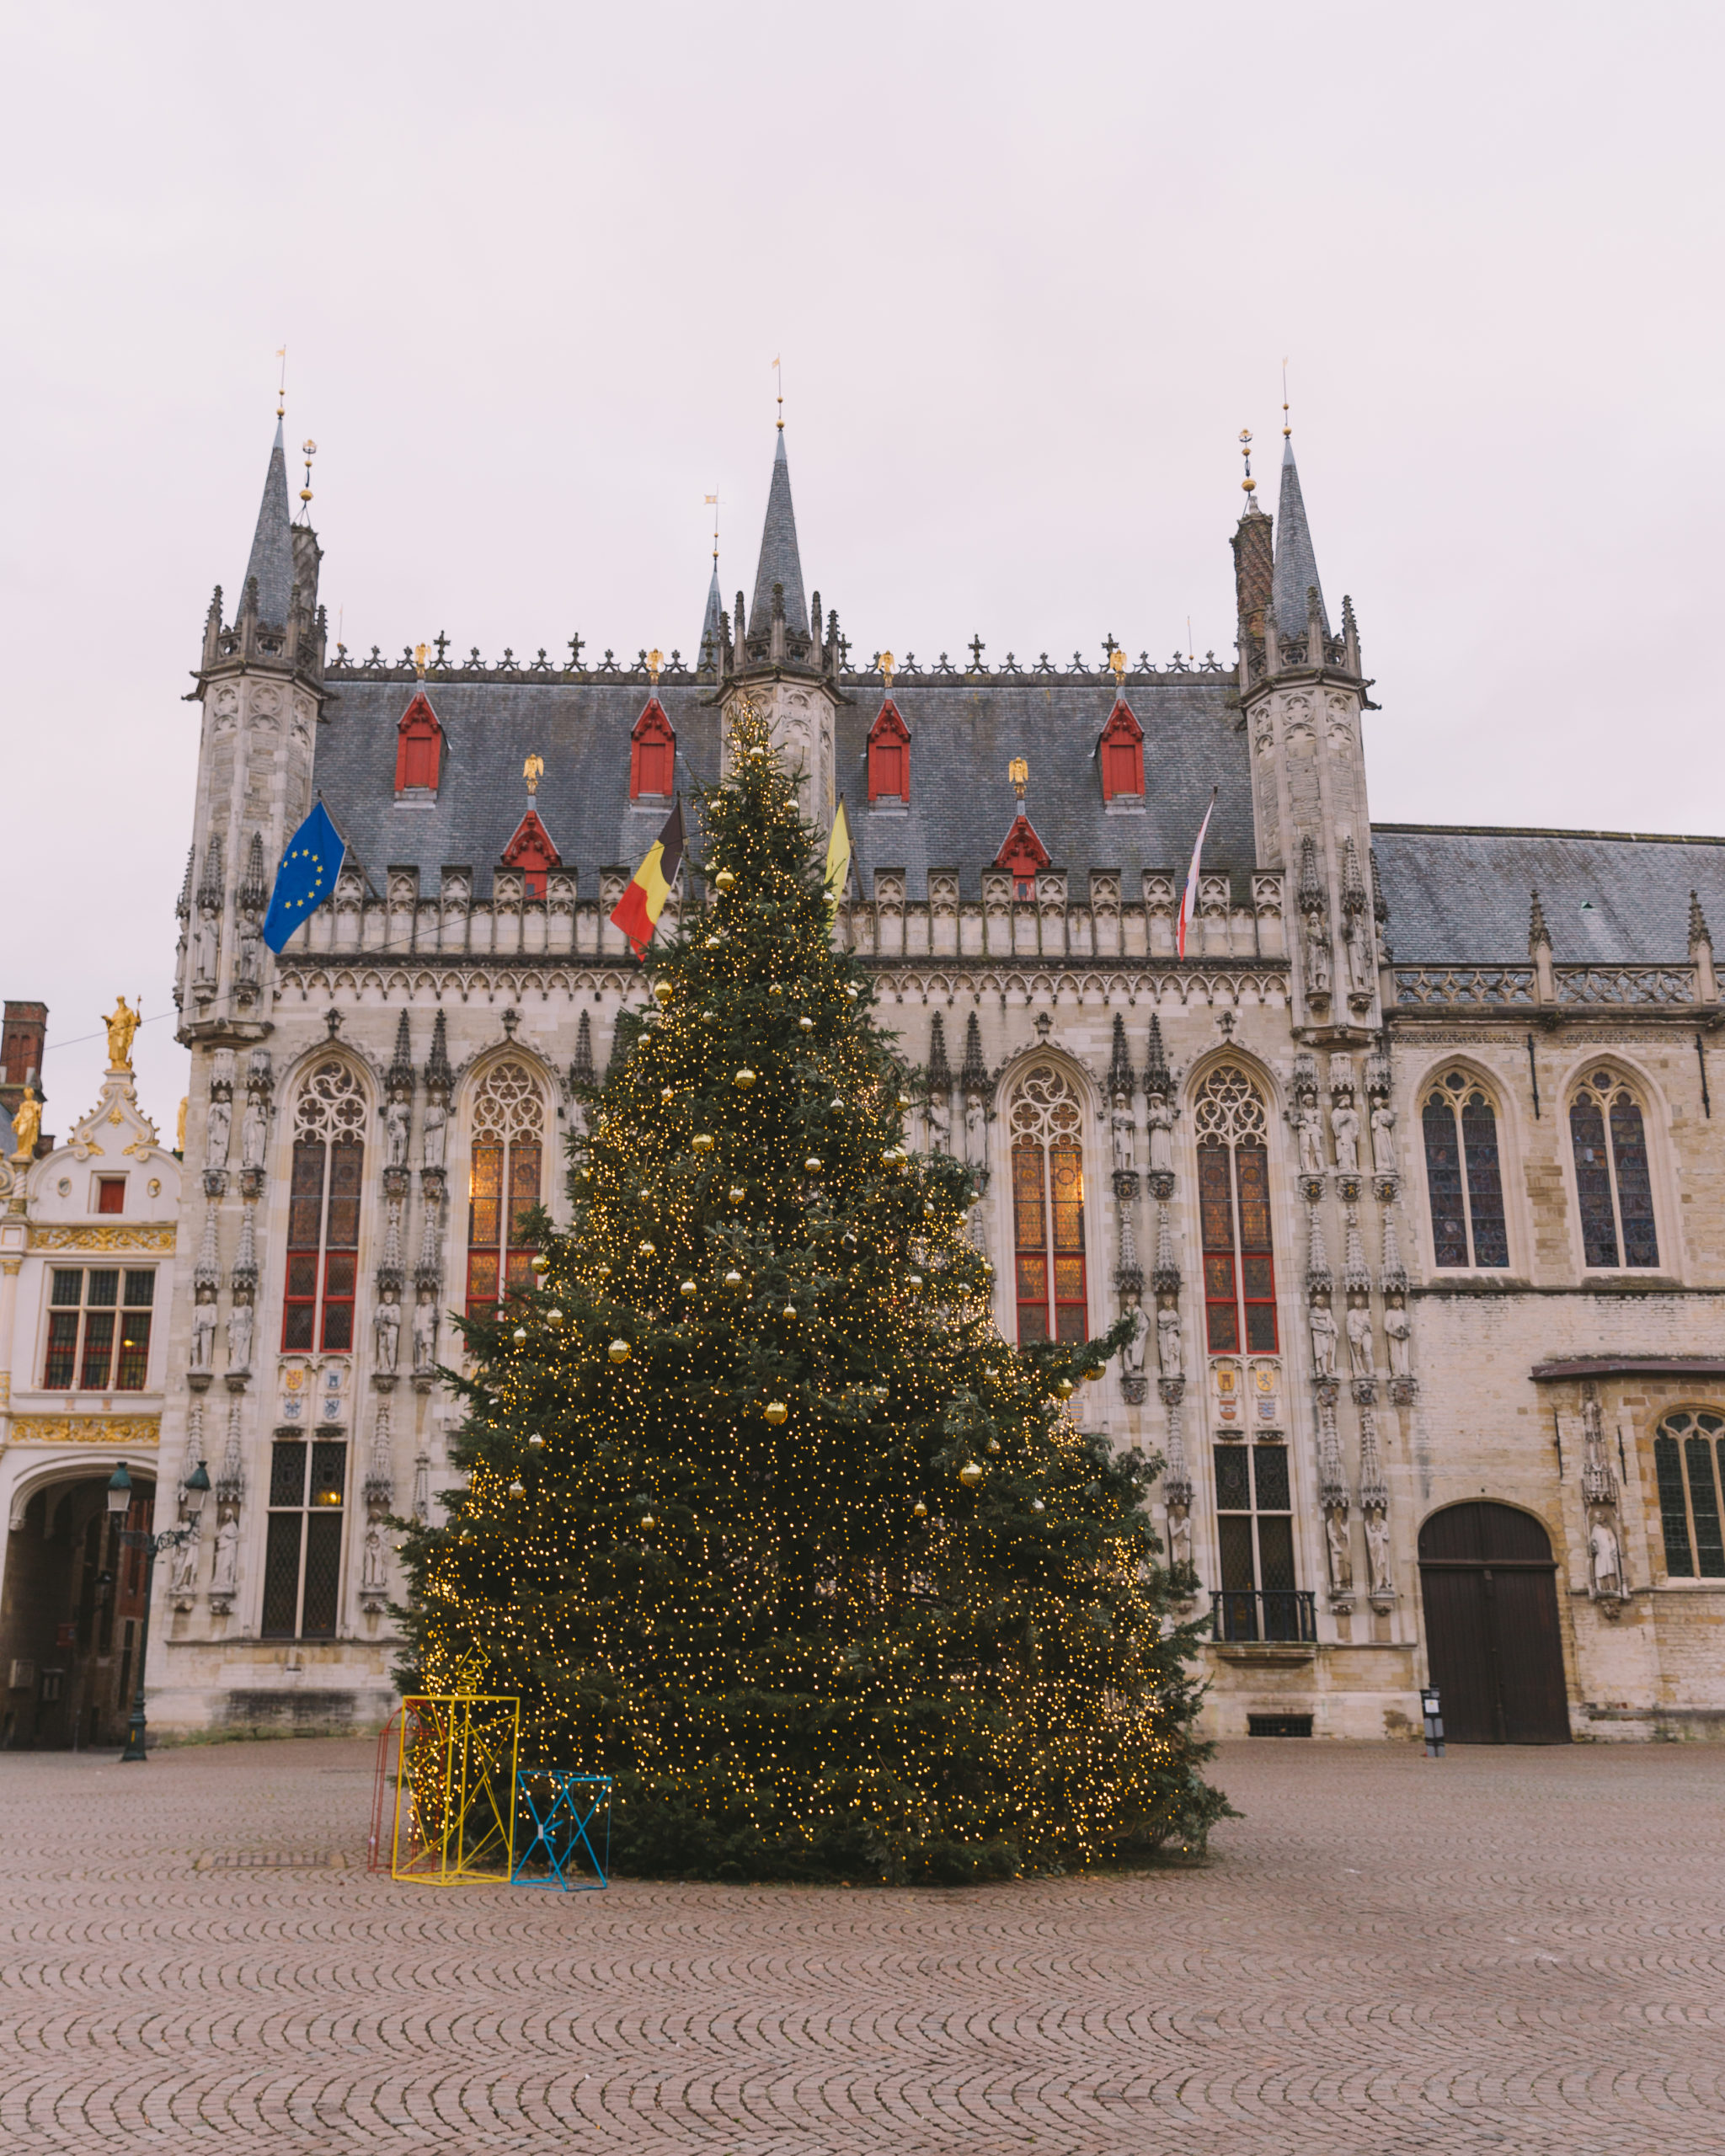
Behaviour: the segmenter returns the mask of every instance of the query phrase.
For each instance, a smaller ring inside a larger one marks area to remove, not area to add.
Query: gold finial
[[[714,508],[713,544],[713,558],[716,568],[718,558],[718,517],[719,497],[714,493],[703,497],[705,504]]]
[[[279,377],[277,416],[279,420],[285,416],[285,381],[286,347],[277,348],[276,355],[281,363]]]
[[[783,403],[782,389],[782,360],[777,355],[772,364],[775,370],[777,382],[777,430],[782,433],[783,428],[782,407]]]
[[[1284,439],[1291,435],[1291,427],[1288,421],[1289,405],[1287,379],[1288,360],[1285,355],[1282,363],[1284,425],[1282,430]]]
[[[537,795],[537,787],[545,768],[543,759],[536,753],[528,755],[524,763],[523,774],[530,798]]]
[[[418,679],[423,682],[425,675],[429,650],[428,645],[422,642],[414,647],[414,661]]]
[[[110,1075],[131,1073],[131,1048],[140,1021],[142,997],[139,1010],[128,1006],[124,995],[117,995],[115,1011],[102,1020],[107,1030]]]
[[[663,654],[655,648],[647,652],[646,660],[650,682],[655,691],[659,677],[663,664]]]
[[[1024,798],[1028,782],[1028,768],[1027,760],[1021,756],[1012,759],[1007,768],[1007,775],[1013,787],[1016,797],[1021,803]]]
[[[882,652],[879,656],[879,664],[884,675],[886,692],[889,695],[896,663],[895,654],[889,650]]]
[[[1242,444],[1242,454],[1245,462],[1244,469],[1245,475],[1242,482],[1242,488],[1249,496],[1256,491],[1256,482],[1252,474],[1251,462],[1252,436],[1249,429],[1242,429],[1239,438]]]
[[[313,498],[311,484],[312,461],[318,449],[314,440],[308,438],[302,445],[302,453],[305,462],[305,483],[299,497],[302,504],[308,506]]]
[[[1122,691],[1128,663],[1126,655],[1123,648],[1116,648],[1108,655],[1108,664],[1116,678],[1117,693]]]

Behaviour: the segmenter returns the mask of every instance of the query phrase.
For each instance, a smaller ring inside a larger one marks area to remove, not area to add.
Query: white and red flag
[[[1211,799],[1201,824],[1194,848],[1178,921],[1178,958],[1183,961],[1188,926],[1197,915],[1201,857],[1205,838],[1215,808],[1217,789],[1213,788]]]

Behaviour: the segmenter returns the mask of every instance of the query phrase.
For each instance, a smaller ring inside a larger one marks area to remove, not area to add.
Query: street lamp
[[[119,1540],[124,1546],[144,1549],[146,1555],[142,1625],[137,1667],[137,1680],[121,1764],[146,1760],[145,1678],[154,1562],[159,1551],[179,1545],[197,1532],[197,1520],[211,1487],[206,1465],[200,1460],[182,1487],[185,1505],[191,1516],[187,1524],[152,1534],[149,1531],[120,1529]],[[131,1499],[131,1481],[123,1463],[118,1465],[107,1486],[107,1510],[116,1520],[126,1515]]]

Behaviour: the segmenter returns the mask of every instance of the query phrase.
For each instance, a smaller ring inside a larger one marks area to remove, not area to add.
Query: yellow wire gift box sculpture
[[[393,1878],[440,1885],[509,1882],[514,1871],[515,1788],[520,1744],[520,1700],[508,1695],[408,1695],[394,1718],[397,1740],[389,1866]],[[380,1869],[386,1752],[380,1744],[378,1801],[374,1807],[373,1864]]]

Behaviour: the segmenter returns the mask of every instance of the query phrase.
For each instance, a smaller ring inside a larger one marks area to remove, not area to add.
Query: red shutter
[[[1116,703],[1101,736],[1100,757],[1104,798],[1109,802],[1122,797],[1142,798],[1144,792],[1142,731],[1129,706],[1122,700]]]
[[[910,801],[909,757],[910,735],[895,706],[889,699],[884,702],[870,731],[868,742],[868,797],[871,805],[883,798]]]
[[[666,714],[656,697],[650,699],[632,730],[630,796],[632,801],[646,797],[668,798],[675,789],[676,735]]]
[[[395,792],[411,789],[436,790],[441,778],[441,727],[422,691],[413,698],[398,726]]]

